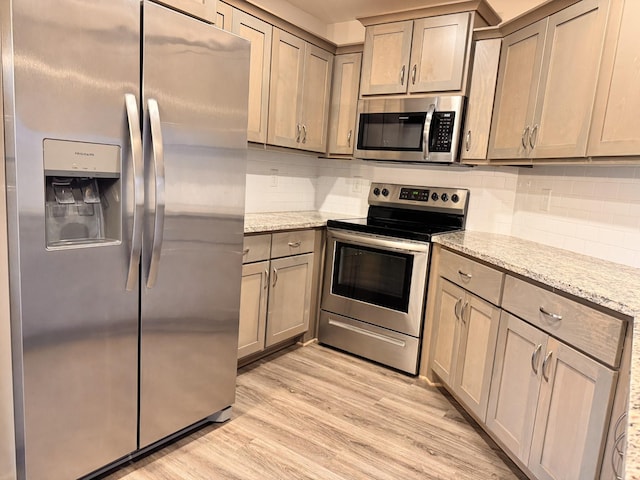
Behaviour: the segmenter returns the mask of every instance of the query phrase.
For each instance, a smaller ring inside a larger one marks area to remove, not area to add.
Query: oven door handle
[[[342,241],[350,244],[375,247],[382,249],[391,251],[425,253],[429,250],[429,243],[415,243],[400,239],[385,238],[358,233],[345,232],[334,230],[329,231],[330,238]]]

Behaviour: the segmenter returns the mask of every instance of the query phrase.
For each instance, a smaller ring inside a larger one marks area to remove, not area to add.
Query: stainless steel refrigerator
[[[9,0],[1,3],[4,125],[10,271],[11,328],[18,479],[75,479],[161,440],[226,408],[234,402],[244,209],[249,43],[199,20],[146,0]]]

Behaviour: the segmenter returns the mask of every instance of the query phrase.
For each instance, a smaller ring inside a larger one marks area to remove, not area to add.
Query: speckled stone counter
[[[632,318],[640,322],[640,269],[633,268],[564,250],[508,236],[468,231],[436,236],[433,241],[449,248],[469,255],[494,265],[576,296]],[[633,328],[630,390],[625,471],[625,479],[640,479],[640,328]]]
[[[342,214],[311,211],[301,211],[299,212],[280,212],[258,213],[251,213],[245,214],[245,220],[244,233],[251,233],[268,232],[280,230],[287,230],[322,227],[325,226],[328,219],[333,219],[350,218]]]

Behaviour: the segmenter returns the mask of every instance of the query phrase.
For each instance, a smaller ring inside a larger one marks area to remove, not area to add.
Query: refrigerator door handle
[[[151,144],[155,175],[155,214],[152,245],[151,256],[147,280],[147,288],[153,288],[156,283],[163,240],[165,205],[165,171],[163,143],[159,109],[156,99],[148,99],[147,104],[150,124]]]
[[[129,266],[126,284],[126,291],[132,291],[136,288],[138,281],[138,274],[142,242],[142,235],[144,208],[144,187],[142,149],[142,141],[137,101],[134,94],[125,94],[125,103],[131,152],[131,161],[134,187],[133,190],[133,220]]]

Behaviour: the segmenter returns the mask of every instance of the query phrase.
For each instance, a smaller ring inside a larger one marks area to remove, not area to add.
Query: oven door
[[[322,303],[323,310],[359,320],[368,323],[416,337],[420,337],[430,244],[331,229],[328,232],[326,264]]]

